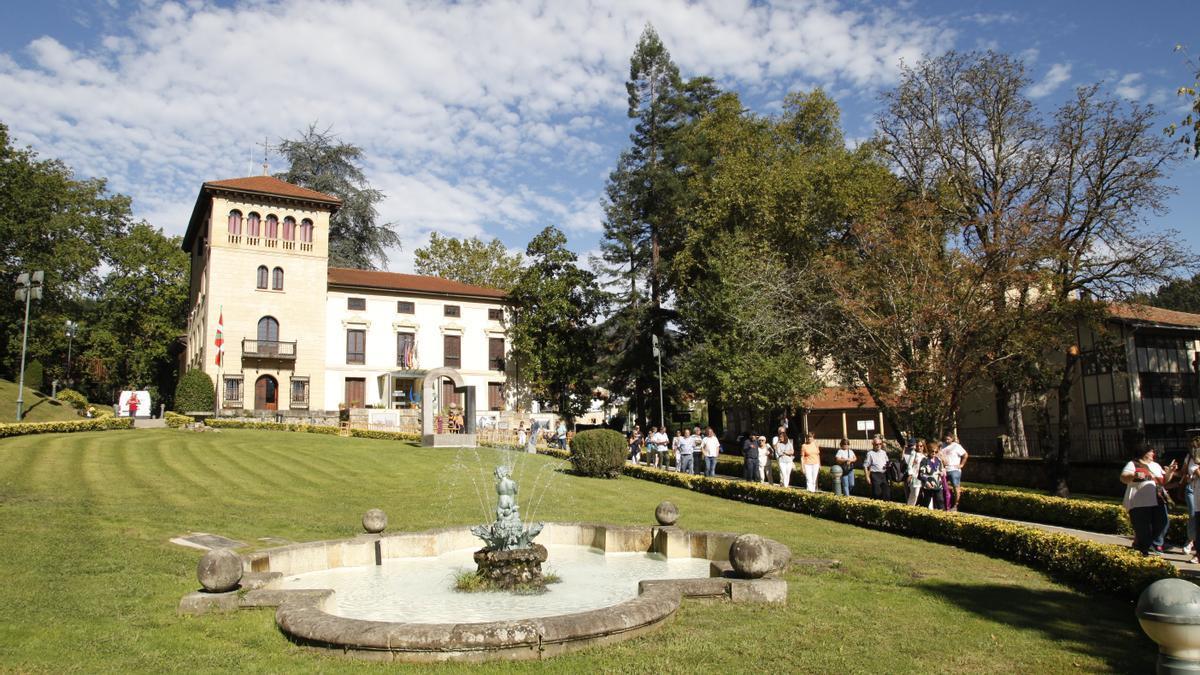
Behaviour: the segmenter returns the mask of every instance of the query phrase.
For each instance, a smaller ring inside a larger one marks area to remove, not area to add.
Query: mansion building
[[[337,198],[266,176],[204,182],[197,198],[182,246],[191,258],[189,309],[185,359],[186,369],[203,369],[216,383],[221,414],[242,415],[265,411],[313,416],[344,408],[415,408],[421,405],[422,380],[430,369],[454,369],[467,387],[457,389],[449,377],[433,390],[435,412],[464,408],[466,389],[474,388],[477,411],[506,410],[506,293],[434,277],[329,267],[329,220],[341,205]],[[223,347],[216,345],[219,330]]]

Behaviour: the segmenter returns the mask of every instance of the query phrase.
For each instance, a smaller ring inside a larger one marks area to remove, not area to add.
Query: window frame
[[[497,308],[488,308],[488,321],[496,321],[498,322],[503,321],[503,309]]]
[[[366,297],[347,297],[347,311],[366,311]],[[361,306],[354,306],[357,304],[361,304]]]
[[[458,334],[446,333],[443,336],[443,366],[457,369],[461,369],[462,365],[462,336]],[[454,354],[452,357],[449,347],[451,344],[455,345]]]
[[[284,272],[282,267],[278,267],[273,268],[271,276],[271,289],[277,291],[284,291]]]
[[[450,318],[461,318],[461,305],[453,304],[447,304],[443,306],[443,316]]]
[[[408,314],[410,315],[415,314],[415,301],[399,300],[398,299],[396,311],[399,314]]]
[[[345,341],[346,357],[346,365],[365,365],[366,361],[366,329],[362,328],[347,328]],[[351,351],[354,346],[351,339],[357,335],[362,343],[358,345],[362,351]]]
[[[268,290],[270,281],[270,269],[265,265],[261,265],[257,268],[256,289],[259,290]]]

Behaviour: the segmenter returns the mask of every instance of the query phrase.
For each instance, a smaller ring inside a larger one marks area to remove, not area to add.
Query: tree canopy
[[[501,241],[495,238],[486,243],[476,237],[461,239],[443,236],[436,232],[430,235],[429,245],[414,250],[415,269],[421,274],[437,276],[469,284],[511,290],[520,278],[522,259],[520,254],[511,254]]]
[[[333,266],[367,269],[375,269],[386,264],[388,249],[399,249],[401,242],[392,223],[380,223],[377,206],[384,198],[383,193],[371,187],[361,168],[363,153],[361,147],[339,140],[330,129],[320,130],[313,123],[296,138],[281,140],[276,149],[289,161],[288,169],[275,175],[278,179],[340,198],[342,205],[331,219],[329,238],[329,263]]]

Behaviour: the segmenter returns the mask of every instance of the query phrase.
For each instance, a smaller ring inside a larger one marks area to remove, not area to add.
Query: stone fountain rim
[[[335,593],[329,589],[272,589],[270,581],[283,576],[338,567],[359,566],[363,547],[371,549],[373,565],[375,552],[408,539],[411,546],[434,544],[428,556],[468,547],[452,543],[473,540],[468,524],[413,532],[362,535],[349,539],[304,542],[266,549],[242,556],[245,570],[250,573],[270,577],[263,588],[246,592],[239,602],[242,607],[276,607],[276,623],[289,639],[305,646],[336,650],[349,656],[406,661],[478,661],[496,659],[535,659],[596,644],[620,641],[656,627],[676,612],[683,597],[723,597],[734,601],[785,602],[787,583],[777,577],[779,569],[762,579],[738,579],[722,576],[668,580],[641,580],[637,597],[614,605],[581,612],[542,617],[471,623],[415,623],[379,621],[339,617],[323,610]],[[709,559],[720,572],[728,567],[728,549],[738,533],[686,530],[668,526],[624,525],[578,521],[547,523],[541,544],[587,545],[608,552],[655,552],[656,542],[669,536],[680,538],[690,556]],[[271,569],[272,559],[297,562],[306,569]],[[576,541],[552,541],[570,536],[573,529]],[[440,538],[451,546],[439,546]],[[589,537],[592,544],[579,541]]]

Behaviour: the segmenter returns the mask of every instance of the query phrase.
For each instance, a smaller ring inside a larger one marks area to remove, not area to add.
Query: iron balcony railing
[[[242,339],[242,357],[295,360],[297,341],[278,341]]]

